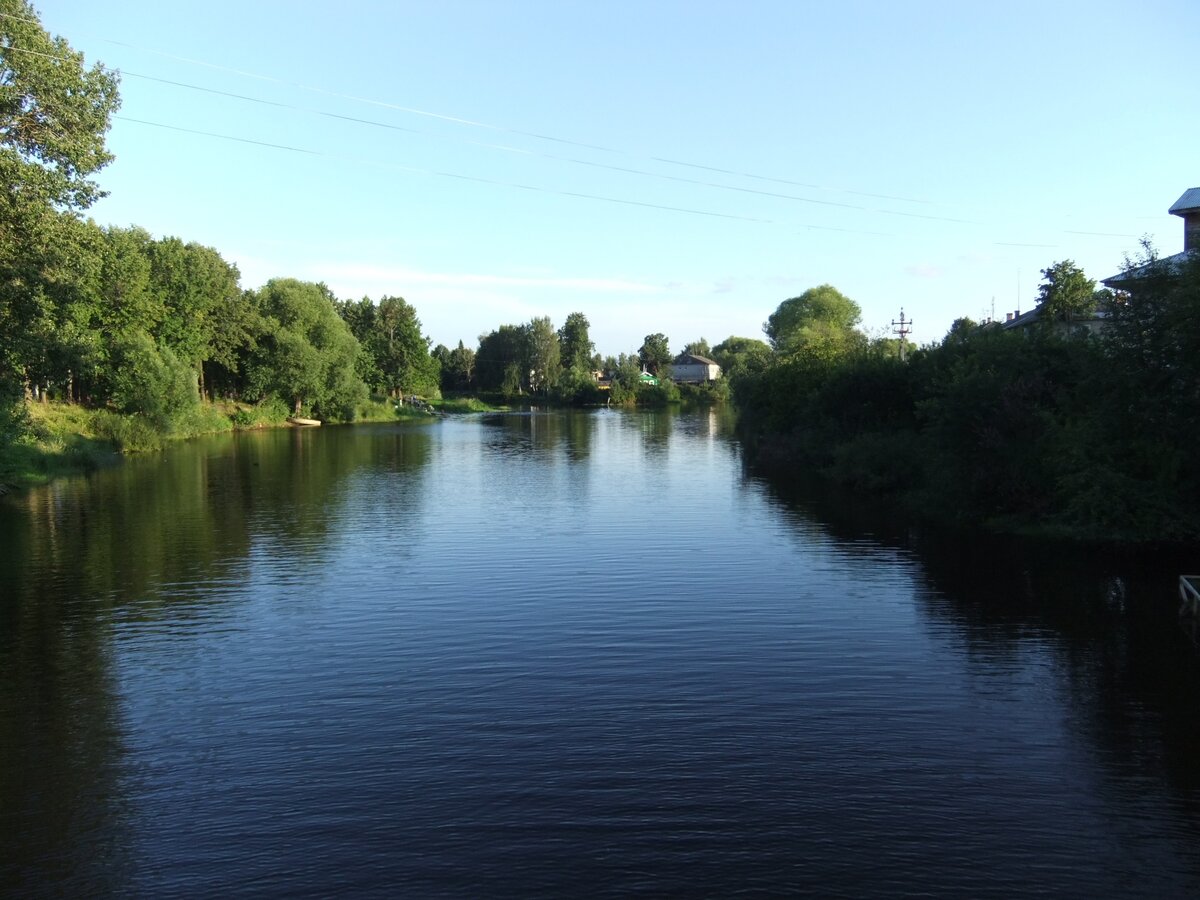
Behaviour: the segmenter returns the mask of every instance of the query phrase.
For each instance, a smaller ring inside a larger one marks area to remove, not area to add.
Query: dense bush
[[[1132,295],[1116,298],[1102,337],[1069,336],[1053,327],[1023,331],[959,321],[941,343],[913,352],[907,361],[868,347],[838,356],[801,352],[775,356],[765,368],[734,380],[741,425],[759,460],[784,468],[802,467],[865,491],[890,496],[918,513],[953,522],[1006,530],[1041,531],[1087,538],[1141,541],[1200,539],[1200,459],[1192,445],[1200,399],[1200,261],[1170,269],[1151,257],[1130,268],[1140,273]]]

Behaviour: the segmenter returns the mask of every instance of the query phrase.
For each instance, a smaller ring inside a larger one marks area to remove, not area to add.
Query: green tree
[[[474,379],[475,353],[472,349],[465,347],[461,340],[453,351],[443,345],[438,345],[433,352],[433,356],[439,361],[441,367],[440,374],[440,386],[443,391],[463,392],[471,389]]]
[[[769,363],[771,356],[771,348],[765,341],[754,338],[731,336],[713,348],[711,358],[721,366],[724,377],[728,379],[734,379],[748,373],[762,371]]]
[[[404,393],[431,393],[438,384],[438,369],[429,351],[430,340],[422,335],[420,322],[413,307],[400,297],[385,296],[379,301],[372,333],[367,343],[385,380],[383,384],[392,396],[399,397]]]
[[[622,353],[615,357],[610,356],[605,359],[603,368],[610,382],[610,401],[618,406],[635,402],[640,385],[641,363],[639,355]]]
[[[532,393],[547,394],[556,387],[561,373],[561,354],[559,337],[549,317],[533,318],[523,329],[524,339],[524,372],[528,373],[528,387]]]
[[[705,338],[702,337],[698,340],[686,344],[682,352],[685,354],[689,354],[711,359],[713,352]]]
[[[76,210],[87,208],[104,194],[90,177],[113,159],[104,142],[111,115],[119,106],[117,75],[98,64],[85,69],[83,55],[73,50],[63,37],[51,37],[42,27],[34,9],[26,0],[0,0],[0,175],[5,185],[20,186],[20,190],[6,191],[0,206],[4,226],[11,227],[13,215],[36,214],[48,207]]]
[[[247,376],[249,390],[261,398],[272,392],[286,400],[296,414],[309,410],[322,417],[353,419],[355,404],[366,396],[366,388],[355,369],[359,343],[337,311],[335,298],[325,285],[289,279],[274,279],[254,294],[265,329],[249,361]]]
[[[1071,260],[1064,260],[1042,270],[1043,279],[1037,298],[1041,318],[1048,322],[1068,322],[1091,315],[1095,310],[1097,301],[1095,282],[1087,278],[1083,271]]]
[[[826,284],[808,290],[799,296],[783,301],[763,326],[775,353],[785,356],[802,351],[836,355],[860,341],[861,336],[854,329],[862,318],[859,305],[830,285]]]
[[[591,371],[591,359],[594,352],[594,345],[589,336],[590,323],[582,312],[573,312],[568,315],[564,324],[558,331],[561,363],[564,371],[580,370]]]
[[[200,395],[206,394],[204,364],[215,357],[217,344],[225,340],[225,336],[218,336],[218,328],[224,326],[219,312],[241,296],[240,275],[236,266],[224,260],[215,249],[174,237],[151,242],[147,249],[150,265],[150,287],[162,304],[162,317],[153,333],[158,343],[196,371]]]
[[[502,325],[496,330],[480,337],[475,359],[476,380],[480,389],[487,391],[500,391],[512,395],[520,392],[523,383],[522,368],[525,363],[525,340],[523,326]]]
[[[657,376],[661,375],[665,376],[672,359],[668,339],[663,333],[655,333],[646,336],[643,343],[638,352],[639,363],[647,370]]]
[[[14,438],[19,430],[23,388],[29,377],[31,364],[45,363],[46,343],[42,338],[56,324],[55,298],[67,279],[79,276],[75,263],[82,234],[76,220],[77,212],[88,207],[102,194],[90,177],[112,159],[103,144],[110,117],[118,105],[117,76],[99,65],[86,68],[82,57],[61,37],[52,38],[42,27],[34,10],[25,0],[0,0],[0,182],[5,188],[0,193],[0,443]]]

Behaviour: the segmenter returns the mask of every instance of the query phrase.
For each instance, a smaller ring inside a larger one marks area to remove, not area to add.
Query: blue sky
[[[634,352],[648,333],[665,332],[674,350],[702,336],[714,345],[730,335],[762,337],[761,324],[780,302],[818,284],[831,283],[860,304],[867,333],[885,336],[903,308],[919,344],[939,340],[957,316],[981,317],[1033,306],[1042,268],[1070,257],[1095,279],[1114,274],[1145,235],[1166,255],[1182,249],[1182,222],[1165,211],[1186,188],[1200,185],[1200,107],[1195,95],[1200,6],[1192,0],[1125,2],[719,2],[363,2],[62,0],[36,4],[46,28],[122,75],[122,104],[108,142],[117,159],[99,178],[111,195],[90,211],[101,224],[132,225],[212,246],[240,268],[245,288],[279,275],[326,282],[342,299],[399,295],[412,303],[433,343],[470,345],[499,325],[584,311],[600,353]]]

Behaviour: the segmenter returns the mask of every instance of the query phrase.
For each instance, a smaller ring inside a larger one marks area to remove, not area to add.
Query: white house
[[[719,364],[712,360],[698,355],[684,353],[675,358],[670,367],[672,380],[678,383],[703,383],[720,379],[721,370]]]

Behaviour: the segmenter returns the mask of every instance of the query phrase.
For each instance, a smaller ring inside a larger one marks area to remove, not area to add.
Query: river
[[[0,501],[0,892],[26,896],[260,896],[565,897],[805,895],[858,897],[1193,896],[1200,894],[1200,654],[1176,616],[1175,584],[1186,555],[1099,553],[1041,544],[939,535],[748,474],[724,412],[533,412],[401,424],[267,431],[210,437]]]

